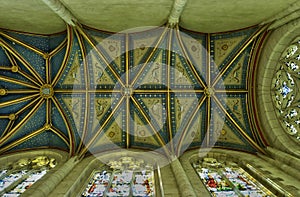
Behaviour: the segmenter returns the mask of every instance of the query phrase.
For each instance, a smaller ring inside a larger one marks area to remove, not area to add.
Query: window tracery
[[[286,48],[281,57],[279,67],[276,72],[273,78],[272,83],[272,89],[273,103],[277,110],[276,113],[279,120],[282,126],[288,134],[292,136],[300,143],[300,79],[300,39],[299,39]]]
[[[123,157],[118,160],[109,161],[108,165],[103,166],[99,169],[94,170],[91,176],[87,185],[82,193],[82,196],[131,196],[136,197],[140,196],[147,197],[155,197],[154,179],[154,175],[153,166],[145,164],[143,160],[137,160],[131,157]]]
[[[227,161],[225,162],[220,162],[213,158],[205,158],[201,161],[197,161],[192,164],[198,175],[212,196],[241,196],[258,197],[275,196],[275,195],[255,179],[236,163]]]
[[[50,169],[56,167],[56,161],[54,158],[50,158],[46,156],[37,156],[32,159],[26,158],[21,159],[9,165],[4,167],[0,172],[0,195],[4,197],[18,196],[24,192],[47,173]]]

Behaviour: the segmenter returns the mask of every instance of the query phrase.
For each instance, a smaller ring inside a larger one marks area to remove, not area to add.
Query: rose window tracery
[[[277,110],[276,113],[279,120],[282,126],[288,134],[292,136],[299,142],[300,140],[300,95],[299,91],[300,85],[300,67],[299,69],[300,61],[300,40],[299,38],[289,46],[285,50],[281,57],[279,67],[276,72],[273,79],[272,83],[273,103]]]

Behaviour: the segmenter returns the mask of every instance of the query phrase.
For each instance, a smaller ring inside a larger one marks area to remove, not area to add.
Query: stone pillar
[[[36,185],[35,184],[29,189],[22,194],[22,196],[29,197],[47,197],[60,183],[72,170],[77,164],[78,163],[77,158],[78,157],[72,157],[58,169],[55,172],[51,173],[51,171],[46,174],[45,176],[49,175],[48,176],[48,178],[44,180],[42,179],[40,184]]]
[[[180,162],[176,157],[172,162],[171,165],[172,170],[176,180],[181,196],[190,197],[196,197],[196,195],[190,182]]]

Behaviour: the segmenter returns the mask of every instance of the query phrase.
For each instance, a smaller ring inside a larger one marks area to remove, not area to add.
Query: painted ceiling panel
[[[49,51],[49,40],[52,38],[49,36],[37,36],[32,34],[28,34],[20,33],[9,31],[3,31],[6,33],[1,35],[8,37],[7,38],[11,37],[13,39],[17,39],[16,41],[18,40],[26,43],[31,46],[43,51]],[[57,38],[54,40],[58,40]]]
[[[115,88],[116,84],[118,81],[117,75],[115,75],[113,74],[111,69],[107,66],[100,57],[98,57],[96,52],[91,50],[87,56],[89,65],[89,70],[90,78],[89,76],[90,84],[90,88],[92,89],[96,87],[97,89],[101,88],[108,89],[112,90],[111,89]]]
[[[83,89],[85,86],[84,68],[83,63],[82,64],[83,59],[77,38],[75,37],[72,43],[73,46],[70,52],[71,53],[69,57],[68,62],[66,66],[62,72],[62,74],[56,86],[60,87],[64,89]],[[55,75],[55,73],[52,74]]]
[[[59,49],[52,57],[50,60],[51,70],[51,81],[55,81],[54,80],[56,76],[56,73],[58,73],[61,67],[61,63],[62,63],[67,50],[66,49],[65,42],[64,42],[59,44],[62,45],[61,48],[53,48],[53,50],[55,49]],[[61,85],[59,82],[57,85],[58,89]],[[64,43],[64,45],[62,44]]]
[[[32,149],[32,147],[40,148],[57,147],[58,147],[63,150],[68,150],[69,147],[68,146],[61,138],[54,134],[50,131],[45,131],[31,138],[16,146],[11,149],[11,151],[17,151],[29,149]]]
[[[175,33],[181,38],[182,45],[184,46],[180,46],[179,40],[177,39],[178,50],[180,54],[181,58],[183,57],[186,52],[186,60],[187,64],[192,64],[195,69],[197,74],[203,82],[205,82],[206,76],[206,71],[207,67],[202,65],[206,65],[207,61],[207,36],[206,34],[194,33],[182,30]]]
[[[132,117],[131,125],[131,129],[132,127],[134,132],[132,136],[133,146],[135,147],[139,147],[141,146],[145,148],[156,149],[161,147],[165,144],[163,143],[163,139],[160,139],[159,134],[160,136],[159,131],[155,130],[154,126],[151,124],[149,120],[147,121],[146,119],[137,108],[133,108],[131,111]]]
[[[12,144],[22,139],[23,137],[24,141],[28,136],[28,134],[37,131],[42,128],[44,127],[46,116],[45,118],[46,105],[45,103],[41,103],[37,108],[29,109],[20,115],[14,123],[14,126],[12,130],[11,130],[2,137],[4,137],[8,135],[11,135],[9,139],[4,143],[3,143],[2,147],[7,147]],[[24,125],[21,121],[25,121]],[[14,131],[13,133],[11,132]]]
[[[120,149],[125,147],[126,141],[126,135],[124,131],[125,129],[124,116],[124,112],[123,108],[116,108],[118,109],[113,112],[115,113],[110,113],[108,118],[102,123],[104,124],[98,124],[95,128],[95,130],[91,133],[87,132],[83,142],[85,146],[89,147],[89,152],[92,153],[98,153],[103,151]]]
[[[13,124],[0,139],[0,152],[30,147],[30,140],[35,142],[36,136],[48,138],[39,140],[38,146],[49,146],[62,149],[68,149],[71,155],[76,154],[83,157],[87,152],[94,153],[117,148],[137,148],[160,151],[166,153],[175,152],[179,154],[189,148],[216,146],[226,148],[240,149],[251,152],[260,151],[261,149],[250,124],[247,106],[248,93],[246,80],[249,63],[249,55],[253,46],[249,39],[258,28],[251,28],[231,33],[210,35],[190,33],[193,37],[179,33],[180,27],[171,28],[164,27],[137,33],[127,33],[114,35],[95,30],[68,27],[67,32],[59,35],[48,37],[48,46],[44,46],[37,50],[32,50],[31,46],[38,41],[39,35],[31,36],[19,34],[14,44],[8,40],[10,45],[2,44],[0,60],[8,66],[15,65],[26,71],[26,76],[18,70],[8,69],[0,66],[0,122],[6,128],[8,124]],[[220,73],[215,73],[211,59],[218,60]],[[6,121],[14,118],[11,114],[18,114],[15,121]],[[224,45],[229,45],[223,52],[219,52]],[[45,35],[40,39],[45,43]],[[9,60],[8,54],[14,57]],[[49,139],[57,141],[49,143]],[[22,59],[27,59],[28,65]],[[9,105],[13,106],[9,112]],[[7,49],[7,54],[2,50]]]
[[[210,146],[217,147],[231,147],[232,149],[248,151],[248,152],[252,152],[256,150],[256,149],[249,141],[244,138],[241,134],[235,127],[227,117],[224,124],[222,128],[219,132],[213,132],[211,137]]]
[[[246,50],[242,52],[231,65],[224,73],[222,77],[222,80],[219,80],[216,85],[219,89],[225,88],[228,89],[241,89],[246,90],[247,88],[247,83],[249,63],[249,58],[253,45],[249,45]]]
[[[62,98],[62,95],[57,95],[57,99],[61,107],[64,111],[63,111],[66,116],[69,119],[65,120],[64,120],[62,112],[57,108],[56,104],[52,103],[50,107],[51,107],[51,123],[54,128],[59,131],[66,136],[68,136],[68,127],[69,127],[74,131],[73,133],[77,132],[77,128],[75,124],[75,122],[71,115],[73,113],[71,112],[70,112],[68,108],[64,102]],[[63,95],[63,96],[68,97],[64,95]],[[69,125],[67,124],[68,122],[69,124]],[[67,123],[65,122],[68,121]]]
[[[211,36],[211,55],[213,63],[213,72],[211,72],[213,77],[216,77],[222,70],[227,68],[230,64],[231,67],[232,62],[231,62],[238,53],[244,48],[241,47],[243,47],[249,43],[249,40],[257,30],[257,28],[252,28],[251,30],[247,30],[229,33],[220,34],[216,34]]]
[[[99,49],[103,54],[108,64],[112,64],[113,68],[115,68],[116,69],[118,74],[121,75],[124,73],[124,65],[123,67],[125,60],[124,61],[125,45],[125,35],[123,34],[110,34],[108,33],[104,34],[100,32],[92,31],[87,31],[93,36],[91,36],[95,41],[96,44]],[[90,52],[92,51],[88,51],[88,53]]]
[[[121,113],[119,110],[120,108],[123,109],[123,105],[124,105],[122,98],[119,94],[111,94],[98,93],[94,94],[91,94],[90,98],[91,108],[90,106],[90,111],[88,115],[90,120],[88,127],[88,131],[84,131],[86,132],[86,140],[92,139],[95,134],[99,131],[103,130],[106,125],[110,121],[114,120],[116,112]]]
[[[148,124],[153,127],[153,129],[157,132],[163,137],[164,141],[168,141],[168,137],[169,135],[167,130],[166,129],[166,107],[165,109],[166,101],[166,95],[164,94],[155,94],[157,95],[149,94],[141,94],[143,93],[134,95],[134,98],[137,104],[135,106],[138,111],[144,110],[143,111],[142,113],[147,114],[147,124]],[[142,126],[136,124],[133,119],[129,120],[132,121],[132,125],[137,126],[135,127]],[[143,127],[145,127],[144,124]]]
[[[165,89],[167,84],[166,79],[167,79],[166,74],[166,67],[164,62],[166,61],[165,56],[165,52],[162,50],[156,50],[153,57],[149,61],[142,64],[137,65],[131,69],[130,78],[131,85],[132,85],[134,89],[152,89],[152,87],[156,89]]]
[[[207,109],[206,111],[207,104],[205,100],[202,104],[200,103],[197,105],[193,105],[194,112],[188,116],[190,116],[186,121],[186,122],[182,124],[182,130],[175,133],[173,137],[173,144],[174,148],[179,154],[180,155],[186,150],[189,148],[202,147],[207,147],[207,144],[205,140],[207,137],[207,113],[206,115]],[[175,115],[172,121],[176,122],[175,121]],[[195,106],[199,106],[199,110],[195,110],[198,108]],[[198,97],[200,98],[200,94]]]
[[[244,132],[245,132],[252,138],[254,137],[250,128],[249,118],[247,112],[247,108],[242,106],[247,106],[247,95],[245,94],[221,94],[217,96],[219,100],[226,109],[226,110],[230,116],[234,119],[234,121],[238,123],[238,124]]]

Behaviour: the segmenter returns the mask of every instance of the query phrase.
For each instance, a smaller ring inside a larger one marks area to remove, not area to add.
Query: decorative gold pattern
[[[42,105],[46,102],[46,121],[44,126],[35,130],[29,135],[17,140],[0,150],[1,153],[47,130],[56,134],[67,144],[71,155],[77,154],[82,158],[92,145],[100,146],[105,145],[108,140],[117,143],[126,143],[126,148],[130,148],[131,140],[130,131],[134,134],[133,140],[138,144],[146,144],[164,148],[167,155],[173,152],[179,153],[187,141],[198,141],[203,138],[202,133],[207,134],[207,145],[210,141],[209,136],[213,138],[220,136],[220,141],[236,143],[242,143],[231,129],[218,124],[218,116],[211,111],[213,103],[217,105],[239,132],[253,147],[262,152],[262,148],[250,137],[235,118],[244,124],[240,99],[230,99],[225,103],[231,110],[235,117],[227,111],[220,100],[216,95],[223,92],[238,93],[248,93],[248,89],[234,89],[224,90],[217,88],[217,84],[227,71],[232,68],[234,62],[259,33],[263,31],[263,27],[252,35],[221,70],[213,80],[210,75],[211,71],[210,53],[204,55],[208,58],[206,68],[202,64],[202,48],[179,33],[179,26],[176,30],[166,27],[157,40],[156,36],[132,41],[135,49],[132,53],[134,62],[129,62],[130,51],[125,53],[125,61],[121,62],[122,50],[121,42],[111,39],[106,40],[99,37],[91,36],[82,27],[77,26],[75,30],[68,26],[67,39],[51,52],[47,53],[21,42],[17,42],[45,58],[46,66],[45,70],[46,74],[45,81],[19,53],[2,39],[1,43],[8,52],[12,67],[0,67],[0,69],[18,73],[27,78],[29,82],[22,81],[7,77],[0,76],[0,80],[24,86],[25,90],[10,90],[0,89],[0,96],[17,93],[30,93],[30,95],[12,101],[0,103],[0,107],[6,107],[16,103],[31,101],[25,107],[15,114],[1,116],[13,121],[26,109],[33,107],[25,117],[14,127],[5,133],[0,143],[5,143],[19,130]],[[240,36],[232,39],[220,39],[215,42],[215,60],[218,67],[232,50],[246,37]],[[239,61],[234,69],[230,70],[224,81],[227,85],[239,84],[242,80],[242,63],[246,57],[246,54]],[[66,47],[66,52],[62,63],[55,76],[51,77],[51,58],[64,47]],[[67,136],[52,124],[52,108],[57,108],[57,112],[61,115],[67,131]],[[78,130],[83,122],[81,136],[84,143],[75,148],[74,132],[71,121],[72,119]],[[172,138],[175,132],[181,129],[180,139],[176,151],[171,144],[170,149],[166,145]],[[173,36],[177,40],[182,58],[176,53],[173,57],[171,52]],[[211,131],[209,127],[205,128],[201,121],[205,118],[205,124],[210,125],[211,117],[215,117],[215,131]],[[57,84],[65,86],[72,85],[82,85],[79,89],[67,90],[63,87],[56,88]],[[76,42],[77,52],[72,51],[73,43],[73,32],[77,35],[80,51]],[[113,103],[114,99],[108,96],[103,98],[103,94],[118,94],[121,98]],[[174,90],[170,88],[150,89],[156,85],[163,84],[169,87],[175,84]],[[30,75],[23,72],[17,65],[16,60],[20,61],[28,71]],[[165,118],[167,122],[165,133],[161,132],[155,124],[164,125]],[[84,39],[94,50],[87,54]],[[69,98],[65,95],[79,93],[84,97]],[[130,35],[126,34],[125,48],[129,49]],[[151,93],[160,93],[165,96],[161,98],[151,97]],[[98,42],[103,42],[103,51],[96,47]],[[196,99],[191,99],[187,94],[199,94]],[[166,45],[169,50],[160,51],[160,45]],[[123,77],[119,72],[123,67],[124,62],[126,66]],[[200,76],[198,66],[201,70],[206,70],[205,76]],[[203,118],[204,114],[198,114],[205,102],[203,109],[207,117]],[[141,85],[150,86],[149,90],[135,86]],[[170,96],[177,93],[182,93],[182,98]],[[120,86],[113,90],[105,86],[115,87],[116,83]],[[127,128],[126,138],[123,134],[124,129],[120,125]],[[118,68],[114,67],[109,58],[113,59]],[[90,128],[87,123],[90,118],[93,124]],[[210,38],[207,38],[209,53],[210,51]],[[90,129],[94,131],[91,136],[87,136]],[[146,95],[145,97],[135,97],[135,94]],[[194,88],[192,84],[199,84],[200,88]],[[174,72],[175,79],[171,79],[171,72]],[[136,69],[134,74],[130,73],[131,68]],[[188,46],[182,43],[188,39]],[[191,85],[190,89],[183,86]],[[143,58],[143,64],[138,65]],[[125,109],[119,110],[125,104]],[[69,57],[73,52],[74,58]],[[138,111],[131,111],[131,107]],[[8,36],[8,39],[17,40]],[[59,99],[56,94],[62,95]],[[196,62],[190,57],[196,58]],[[84,112],[84,118],[80,117]],[[133,126],[131,120],[133,114]],[[90,87],[91,83],[95,87]],[[95,99],[91,99],[91,94]],[[202,132],[203,128],[207,131]]]
[[[49,84],[45,84],[41,86],[40,89],[40,96],[43,98],[47,99],[51,98],[54,94],[54,92],[53,87]]]

